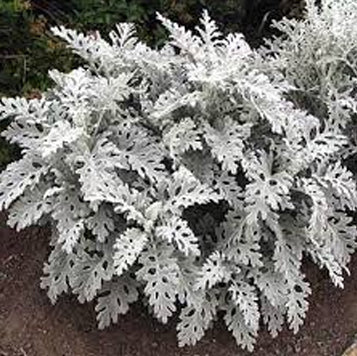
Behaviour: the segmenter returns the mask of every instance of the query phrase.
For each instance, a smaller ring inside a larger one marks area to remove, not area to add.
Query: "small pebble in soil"
[[[287,345],[287,352],[288,354],[292,354],[294,351],[294,350],[293,346],[289,345]],[[277,355],[281,355],[281,350],[276,350],[276,353]]]
[[[294,351],[298,354],[301,350],[301,345],[297,343],[297,344],[294,345]]]

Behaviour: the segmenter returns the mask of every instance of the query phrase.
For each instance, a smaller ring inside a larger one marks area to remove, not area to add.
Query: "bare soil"
[[[310,299],[311,305],[305,325],[297,335],[285,330],[274,340],[265,332],[261,332],[255,351],[251,354],[242,351],[237,347],[233,338],[225,329],[224,325],[218,322],[195,347],[177,348],[174,321],[163,326],[148,315],[146,309],[138,302],[129,313],[121,318],[118,323],[103,331],[97,331],[93,304],[80,305],[74,297],[65,296],[53,307],[44,291],[40,289],[39,284],[43,264],[48,254],[48,234],[45,229],[33,228],[18,234],[4,226],[4,219],[0,217],[1,224],[0,231],[0,356],[171,356],[245,356],[249,355],[262,356],[340,356],[352,342],[357,331],[357,255],[351,263],[351,276],[346,278],[344,290],[335,289],[326,276],[313,266],[307,266],[307,273],[313,287],[313,294]]]

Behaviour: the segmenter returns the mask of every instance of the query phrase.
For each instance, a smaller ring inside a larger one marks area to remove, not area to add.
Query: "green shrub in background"
[[[67,52],[61,44],[52,36],[48,30],[49,26],[55,22],[64,23],[66,19],[64,15],[58,20],[46,9],[39,11],[38,6],[32,5],[32,3],[18,0],[5,0],[0,5],[0,32],[1,36],[0,47],[0,96],[24,95],[29,96],[34,96],[38,92],[44,90],[50,85],[47,76],[48,69],[53,65],[64,70],[70,70],[75,64],[76,60],[74,56],[67,57]]]

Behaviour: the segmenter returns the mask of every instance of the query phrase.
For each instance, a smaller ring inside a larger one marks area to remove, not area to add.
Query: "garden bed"
[[[177,348],[174,321],[163,326],[149,316],[140,303],[136,304],[127,315],[119,319],[119,323],[103,331],[97,331],[93,304],[80,305],[73,297],[63,296],[56,305],[52,306],[44,291],[39,287],[43,264],[48,254],[47,232],[43,229],[31,228],[20,234],[2,226],[0,233],[0,356],[7,356],[152,356],[182,356],[186,355],[197,356],[244,356],[248,355],[261,356],[295,356],[340,356],[352,342],[357,331],[357,256],[351,261],[351,276],[346,278],[344,291],[336,289],[325,275],[312,265],[307,265],[307,273],[313,287],[313,293],[309,300],[311,304],[305,324],[297,336],[285,330],[274,340],[265,332],[260,334],[255,351],[251,354],[243,352],[237,348],[235,341],[222,324],[218,323],[194,348]],[[5,226],[3,217],[0,225]]]

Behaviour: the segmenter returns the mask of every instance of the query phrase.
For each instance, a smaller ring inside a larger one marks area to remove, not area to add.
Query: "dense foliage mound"
[[[50,223],[52,228],[52,250],[41,283],[54,303],[62,293],[72,291],[81,303],[95,299],[99,327],[103,328],[128,311],[130,304],[140,298],[146,300],[153,315],[164,323],[175,313],[179,313],[178,336],[180,345],[195,344],[218,316],[222,315],[227,326],[241,346],[252,350],[261,322],[265,324],[274,337],[285,321],[296,332],[302,324],[308,308],[309,285],[301,268],[303,257],[309,257],[321,267],[327,269],[335,285],[343,286],[343,273],[356,247],[356,230],[349,215],[357,206],[356,185],[352,174],[344,165],[344,160],[356,152],[354,141],[346,128],[353,123],[356,107],[356,5],[355,1],[331,1],[318,9],[309,2],[305,21],[285,20],[277,26],[287,36],[271,41],[264,50],[253,51],[239,33],[223,36],[205,11],[195,34],[158,14],[159,18],[170,34],[170,41],[162,49],[152,49],[137,40],[133,26],[127,23],[119,24],[107,42],[97,32],[87,36],[61,27],[52,30],[89,64],[66,74],[53,70],[50,75],[56,85],[40,99],[7,98],[1,101],[0,118],[12,118],[12,123],[3,134],[9,141],[22,146],[23,157],[7,167],[0,177],[0,208],[9,210],[8,225],[21,229],[36,223]]]

